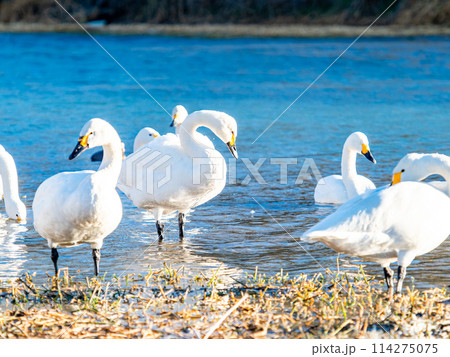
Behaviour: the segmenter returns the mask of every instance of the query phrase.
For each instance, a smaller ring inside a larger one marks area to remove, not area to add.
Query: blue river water
[[[292,275],[324,273],[324,268],[336,269],[337,253],[319,244],[300,245],[298,239],[302,233],[337,207],[315,205],[313,195],[316,179],[312,177],[300,184],[295,181],[306,159],[313,159],[322,175],[340,173],[340,156],[344,140],[352,131],[362,131],[368,135],[377,166],[359,156],[357,164],[358,172],[367,176],[378,186],[389,183],[395,163],[407,152],[437,152],[449,154],[448,135],[450,131],[450,39],[445,37],[389,38],[363,38],[338,60],[263,136],[254,141],[350,43],[352,39],[211,39],[112,35],[96,37],[108,52],[168,111],[177,104],[183,104],[188,110],[213,109],[226,112],[236,118],[239,127],[237,145],[240,157],[254,162],[266,159],[258,170],[265,183],[255,181],[242,160],[236,162],[236,179],[229,183],[219,196],[195,210],[187,220],[187,236],[183,242],[178,241],[176,217],[167,218],[168,233],[165,242],[158,244],[154,221],[150,215],[139,210],[123,195],[124,215],[119,228],[106,239],[102,250],[101,271],[110,274],[145,273],[166,263],[176,267],[184,265],[189,272],[219,269],[231,276],[239,276],[258,267],[259,272],[274,274],[282,270]],[[73,161],[67,161],[82,126],[89,118],[100,117],[109,121],[117,130],[129,153],[135,134],[144,126],[153,127],[161,133],[170,132],[170,116],[88,36],[76,34],[0,34],[0,142],[14,157],[18,168],[20,189],[28,209],[29,220],[25,226],[7,220],[2,203],[0,207],[0,279],[9,279],[32,271],[42,278],[53,273],[49,247],[33,228],[31,207],[34,193],[41,182],[57,172],[99,167],[88,159],[93,149]],[[433,252],[417,258],[409,269],[407,284],[421,287],[450,285],[450,245],[448,240]],[[60,267],[68,267],[70,274],[89,277],[94,273],[90,247],[83,245],[72,249],[60,249]],[[370,274],[383,278],[379,266],[341,255],[340,269],[354,272],[363,263]],[[287,184],[280,181],[280,165],[270,164],[270,158],[289,158],[298,162],[288,166]],[[216,146],[231,163],[231,156],[225,145],[207,130],[201,130],[212,138]]]

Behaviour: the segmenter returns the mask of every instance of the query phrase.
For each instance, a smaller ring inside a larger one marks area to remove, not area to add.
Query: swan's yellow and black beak
[[[227,145],[230,151],[235,158],[238,159],[238,155],[235,142],[235,136],[233,132],[231,140],[227,143]]]
[[[401,176],[404,171],[404,169],[394,174],[393,177],[391,185],[392,186],[401,182]]]
[[[173,119],[170,125],[170,127],[174,127],[175,126],[175,122],[177,115],[178,114],[174,114],[173,117]]]
[[[361,154],[367,158],[370,161],[375,164],[376,164],[376,161],[372,155],[367,145],[363,144],[362,145],[362,149]]]
[[[89,134],[79,138],[78,142],[73,151],[69,157],[69,160],[71,160],[75,158],[87,149],[89,148],[87,141],[90,134]]]

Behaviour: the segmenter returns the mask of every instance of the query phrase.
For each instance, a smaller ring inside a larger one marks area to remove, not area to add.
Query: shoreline
[[[186,37],[217,38],[241,38],[245,37],[256,38],[313,38],[336,37],[357,37],[365,30],[367,26],[325,25],[259,25],[219,24],[193,25],[155,25],[143,24],[121,25],[104,25],[83,24],[88,31],[94,34],[127,35],[167,36]],[[388,26],[374,26],[365,33],[364,37],[402,37],[425,36],[450,36],[450,27],[442,26],[406,26],[390,25]],[[14,23],[10,24],[0,24],[0,33],[85,33],[77,24],[56,24],[52,25],[42,24],[33,24]]]
[[[425,338],[446,339],[450,337],[450,297],[446,288],[434,288],[421,291],[407,287],[401,295],[387,295],[384,282],[365,274],[363,270],[356,274],[341,273],[329,271],[309,277],[305,275],[291,277],[282,272],[270,277],[254,272],[231,284],[224,284],[224,278],[219,271],[206,271],[194,276],[185,275],[183,266],[176,269],[166,265],[163,269],[149,270],[147,275],[132,275],[95,278],[69,276],[67,269],[62,271],[58,280],[49,276],[48,283],[35,284],[33,276],[26,273],[13,281],[0,282],[0,337],[7,338],[201,338],[368,338]]]

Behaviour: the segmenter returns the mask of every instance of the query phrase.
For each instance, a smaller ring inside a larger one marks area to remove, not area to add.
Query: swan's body
[[[178,105],[173,108],[172,112],[172,116],[173,120],[172,121],[171,126],[176,128],[175,129],[176,135],[179,136],[181,128],[181,125],[188,115],[188,113],[184,106],[180,105]],[[196,140],[197,141],[202,143],[208,146],[209,147],[214,149],[214,145],[210,139],[206,136],[198,132],[194,132],[194,136]]]
[[[152,212],[157,222],[158,235],[162,238],[163,227],[160,222],[162,216],[177,211],[179,212],[180,236],[183,236],[184,215],[192,208],[201,205],[219,194],[224,188],[226,181],[226,164],[224,158],[219,152],[202,142],[195,133],[198,127],[204,126],[212,130],[222,141],[226,143],[236,158],[235,138],[237,134],[237,125],[233,117],[221,112],[204,110],[193,113],[186,118],[181,127],[179,137],[173,134],[168,134],[157,138],[152,142],[131,155],[125,160],[118,186],[132,201],[139,208],[148,210]]]
[[[26,207],[19,197],[18,178],[16,166],[13,158],[0,144],[0,187],[5,203],[6,212],[9,218],[19,221],[26,221],[27,214],[26,213]]]
[[[320,180],[316,186],[314,196],[316,203],[341,204],[354,197],[376,188],[372,181],[363,176],[357,174],[356,167],[356,159],[358,152],[374,163],[376,162],[371,154],[367,137],[363,133],[355,132],[348,137],[344,145],[343,150],[341,164],[341,175],[334,175],[328,176]]]
[[[117,133],[111,125],[102,119],[92,119],[86,123],[81,131],[79,142],[69,158],[73,159],[86,149],[103,145],[104,157],[98,171],[63,172],[55,175],[44,181],[37,190],[33,203],[34,227],[41,236],[47,239],[49,246],[52,250],[52,259],[57,273],[57,262],[58,255],[56,248],[61,247],[68,247],[86,243],[90,244],[93,251],[96,275],[98,271],[98,265],[103,239],[116,229],[122,218],[122,206],[120,198],[115,188],[120,173],[122,162],[121,142]]]
[[[419,182],[401,182],[402,172],[406,180],[413,179],[417,176],[427,176],[438,172],[450,180],[450,159],[442,155],[438,158],[426,156],[413,161],[401,160],[394,171],[394,185],[368,192],[347,202],[332,214],[317,224],[304,234],[303,239],[310,242],[318,241],[339,252],[362,258],[366,260],[378,263],[384,268],[388,288],[392,286],[392,271],[389,267],[390,263],[398,261],[399,267],[399,280],[397,286],[397,292],[401,291],[402,283],[406,273],[406,269],[417,256],[424,254],[434,249],[444,241],[450,233],[450,199],[448,195],[441,192],[430,185]],[[408,176],[413,171],[421,174]]]

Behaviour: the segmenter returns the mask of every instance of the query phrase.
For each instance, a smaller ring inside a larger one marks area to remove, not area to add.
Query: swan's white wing
[[[36,230],[42,237],[53,240],[60,240],[71,234],[64,208],[69,197],[77,188],[82,181],[94,173],[94,171],[87,170],[76,172],[64,172],[54,175],[43,182],[37,189],[33,203],[34,226]]]
[[[357,175],[357,178],[355,183],[357,191],[359,194],[363,194],[371,190],[377,189],[374,183],[369,179],[361,175]]]
[[[403,182],[391,187],[383,187],[352,199],[343,205],[332,214],[317,224],[304,234],[302,238],[308,241],[320,241],[337,251],[365,258],[369,260],[381,262],[381,257],[391,257],[402,251],[410,251],[417,255],[423,254],[437,247],[450,233],[450,221],[448,217],[450,213],[450,198],[426,184],[414,182]]]
[[[226,165],[222,156],[216,150],[207,150],[207,157],[194,159],[187,155],[181,148],[178,137],[172,134],[168,134],[155,139],[152,143],[126,158],[123,164],[118,186],[133,202],[139,208],[151,210],[161,208],[165,214],[178,210],[184,212],[207,201],[222,191],[226,180]]]
[[[341,204],[347,201],[348,199],[347,191],[340,175],[332,175],[320,179],[315,189],[314,196],[316,203]]]
[[[103,192],[104,188],[92,185],[91,179],[95,171],[86,170],[77,172],[64,172],[53,176],[43,182],[37,190],[33,203],[34,227],[40,235],[48,240],[50,246],[69,246],[84,243],[97,243],[101,246],[103,238],[115,230],[120,222],[122,215],[122,205],[117,193]]]

